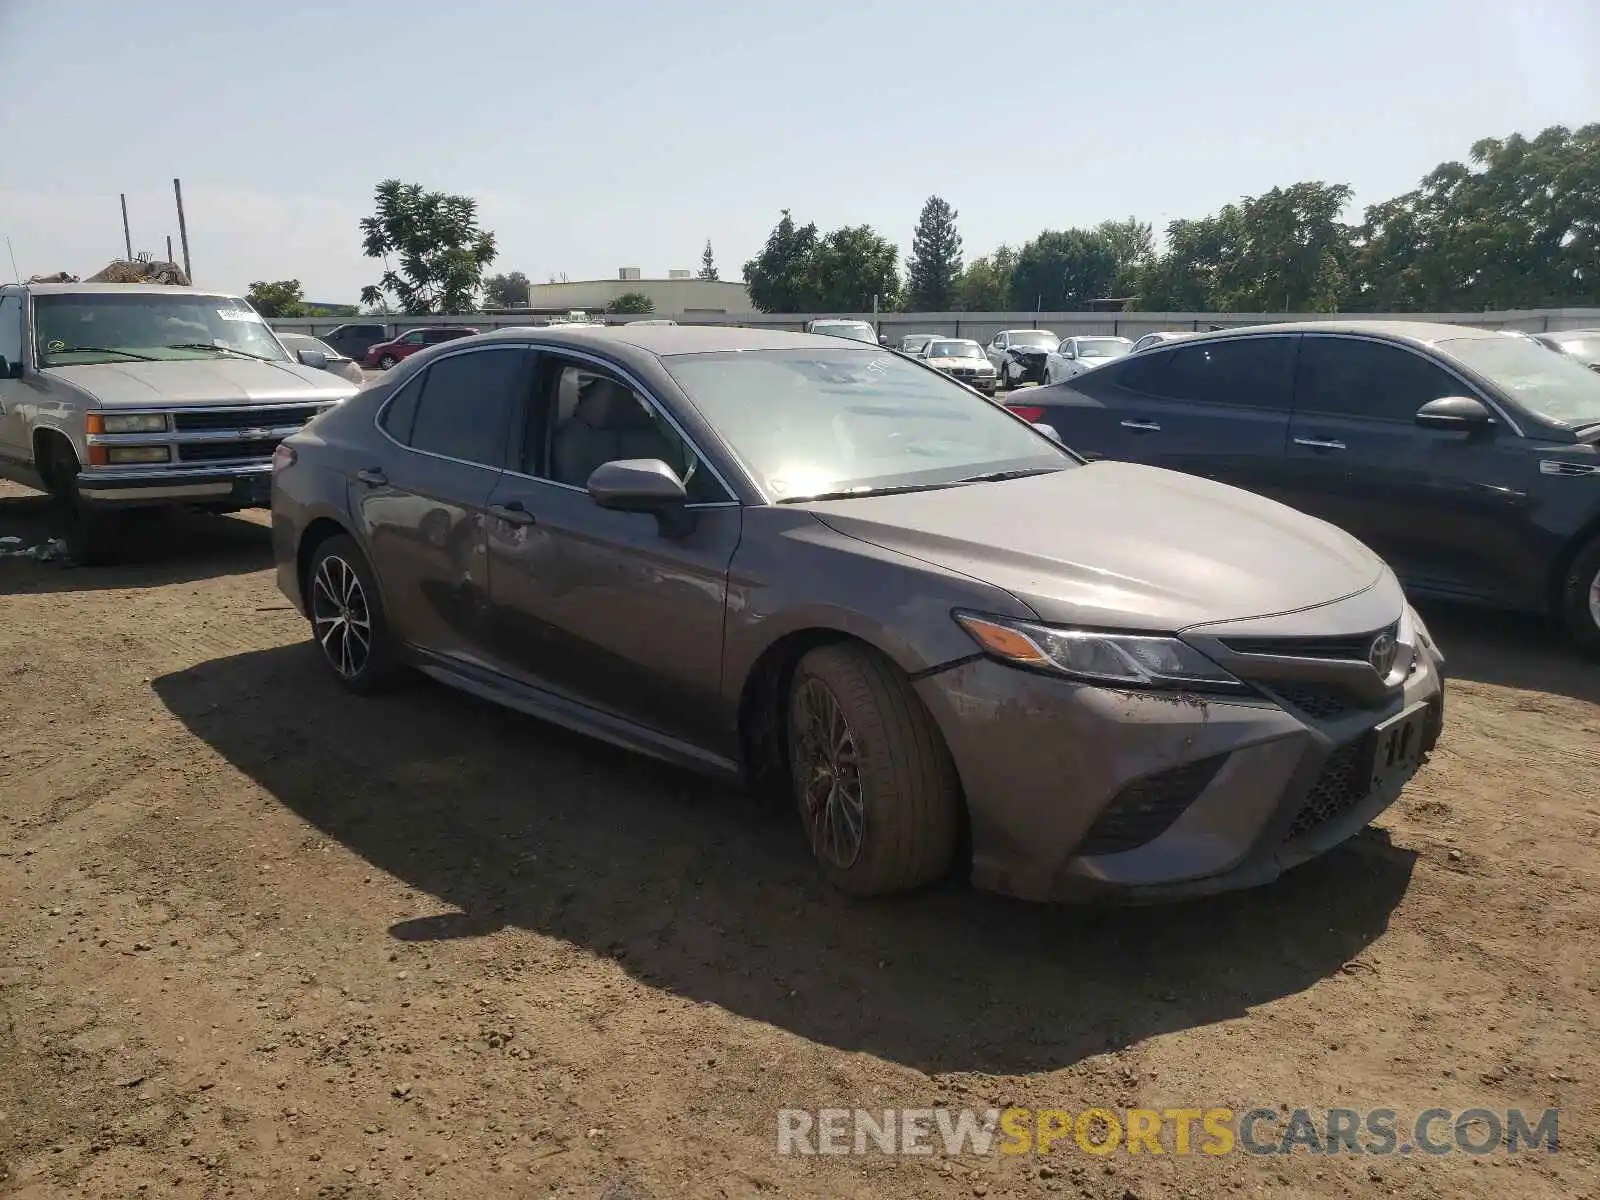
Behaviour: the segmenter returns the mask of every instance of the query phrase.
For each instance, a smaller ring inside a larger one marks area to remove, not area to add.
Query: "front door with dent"
[[[491,498],[488,537],[495,650],[508,670],[527,682],[716,753],[731,753],[720,694],[723,626],[729,565],[740,536],[741,507],[653,400],[614,370],[586,359],[543,352],[523,431],[520,463],[499,479]],[[684,479],[694,520],[687,533],[668,533],[653,515],[603,510],[584,489],[590,475],[601,463],[625,459],[662,459]]]
[[[531,357],[523,346],[486,346],[439,358],[392,397],[380,414],[379,423],[388,438],[380,440],[370,462],[357,462],[349,486],[391,623],[403,641],[437,654],[483,664],[489,573],[486,543],[486,508],[505,461],[513,417],[526,392]]]

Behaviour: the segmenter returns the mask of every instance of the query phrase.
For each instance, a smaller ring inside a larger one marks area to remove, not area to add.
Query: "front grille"
[[[1336,749],[1327,760],[1312,787],[1288,834],[1289,841],[1303,836],[1346,813],[1367,797],[1370,781],[1366,751],[1371,741],[1364,738]]]
[[[304,424],[321,411],[320,406],[265,406],[230,410],[185,412],[179,411],[174,413],[175,428],[180,432],[207,431],[269,427],[299,426]]]
[[[271,457],[280,439],[253,439],[178,444],[179,460],[193,462],[203,461],[210,462],[238,459],[265,459]]]
[[[1079,855],[1100,855],[1124,852],[1145,845],[1166,831],[1210,783],[1229,756],[1222,754],[1190,763],[1137,780],[1124,788],[1102,812],[1076,850]]]
[[[1264,637],[1223,639],[1223,644],[1236,653],[1253,655],[1298,657],[1365,662],[1373,639],[1385,631],[1392,637],[1398,634],[1398,624],[1392,624],[1384,629],[1355,635],[1331,637]]]
[[[1310,717],[1321,720],[1334,720],[1361,710],[1364,706],[1344,688],[1335,684],[1275,681],[1266,686],[1280,701]]]

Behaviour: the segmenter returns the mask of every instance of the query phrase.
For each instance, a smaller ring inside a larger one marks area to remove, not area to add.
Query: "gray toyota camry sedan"
[[[937,371],[878,347],[825,337],[741,329],[635,326],[504,330],[425,350],[286,440],[274,459],[273,528],[280,586],[305,614],[329,671],[353,693],[372,693],[417,672],[627,748],[788,794],[823,873],[850,893],[882,893],[924,885],[960,863],[978,885],[1037,900],[1096,892],[1167,898],[1259,884],[1352,836],[1393,801],[1441,735],[1442,658],[1384,562],[1337,528],[1242,490],[1143,465],[1084,461],[1027,422]]]

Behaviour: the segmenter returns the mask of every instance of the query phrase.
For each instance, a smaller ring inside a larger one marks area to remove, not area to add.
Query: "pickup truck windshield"
[[[40,367],[130,362],[140,360],[205,360],[234,356],[229,352],[272,361],[289,361],[289,357],[258,314],[243,301],[235,297],[186,294],[84,292],[35,295],[33,299],[36,360]]]

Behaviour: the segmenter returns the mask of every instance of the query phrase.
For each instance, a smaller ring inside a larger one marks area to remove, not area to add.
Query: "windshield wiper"
[[[918,484],[849,490],[842,490],[786,497],[774,502],[779,504],[862,498],[911,493],[953,487],[964,481],[949,481],[947,482]]]
[[[168,344],[163,348],[174,349],[199,350],[209,350],[221,353],[232,354],[260,361],[272,362],[281,361],[264,355],[260,355],[228,346],[221,346],[210,343],[191,342],[191,343]]]
[[[963,478],[955,482],[963,484],[1001,481],[1026,477],[1047,473],[1053,473],[1066,468],[1053,466],[1034,468],[1006,470]]]
[[[46,351],[46,356],[83,352],[116,354],[140,361],[159,361],[157,358],[128,351],[123,349],[95,346],[81,346],[75,345]]]

